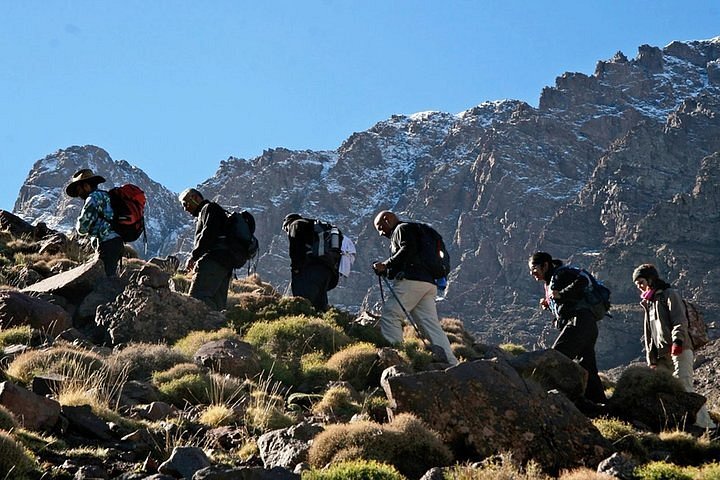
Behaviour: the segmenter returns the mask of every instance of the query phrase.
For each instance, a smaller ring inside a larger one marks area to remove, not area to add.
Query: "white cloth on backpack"
[[[356,254],[356,248],[353,242],[347,236],[343,236],[343,239],[341,247],[341,255],[339,267],[338,266],[339,273],[345,277],[349,277],[351,270],[352,264],[354,263]]]

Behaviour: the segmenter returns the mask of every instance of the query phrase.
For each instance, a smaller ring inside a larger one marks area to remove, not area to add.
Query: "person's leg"
[[[229,284],[231,273],[228,276],[228,268],[211,259],[203,258],[196,265],[195,276],[190,288],[189,295],[204,302],[211,308],[215,310],[222,310],[226,306],[222,303],[227,297],[227,289]],[[224,294],[220,293],[224,287]]]
[[[579,360],[579,364],[588,372],[588,381],[585,393],[586,398],[596,403],[605,403],[607,400],[598,372],[595,353],[595,345],[598,335],[598,331],[596,322],[589,312],[581,311],[579,315],[565,326],[556,340],[552,348],[562,353],[573,360]]]
[[[106,276],[111,277],[115,277],[117,273],[118,264],[124,252],[124,242],[119,236],[106,241],[99,244],[98,249],[98,257],[103,262]]]
[[[403,308],[408,312],[413,309],[423,296],[422,291],[419,292],[415,290],[408,280],[398,280],[390,282],[389,291],[391,288],[394,294],[390,291],[386,292],[386,299],[383,306],[381,319],[380,320],[381,334],[390,344],[397,344],[403,342],[403,321],[407,320]]]
[[[408,281],[415,283],[414,288],[425,292],[415,307],[410,313],[424,336],[429,340],[431,344],[442,348],[448,361],[451,365],[455,365],[459,363],[452,350],[447,335],[442,329],[438,318],[435,299],[437,292],[435,285],[425,282]]]
[[[671,355],[673,371],[673,376],[679,379],[686,391],[694,393],[693,376],[694,351],[685,348],[679,356]],[[717,426],[710,416],[705,404],[697,411],[695,425],[702,428],[714,428]]]
[[[309,300],[318,311],[325,311],[328,305],[327,294],[327,287],[329,280],[329,269],[321,265],[307,264],[297,274],[293,274],[291,285],[293,296],[297,296],[305,298]]]

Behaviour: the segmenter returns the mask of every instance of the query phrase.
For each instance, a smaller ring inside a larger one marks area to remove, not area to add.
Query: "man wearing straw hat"
[[[78,234],[92,236],[92,243],[104,265],[106,276],[111,277],[117,276],[117,267],[124,250],[124,243],[121,237],[113,230],[110,222],[113,217],[113,212],[110,202],[109,194],[105,191],[98,189],[98,185],[107,181],[102,176],[96,175],[89,169],[81,169],[74,174],[65,191],[68,196],[82,199],[84,203],[75,226]]]

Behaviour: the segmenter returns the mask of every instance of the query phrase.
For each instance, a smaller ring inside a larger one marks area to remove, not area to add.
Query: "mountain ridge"
[[[711,231],[719,232],[717,175],[720,132],[720,39],[672,43],[662,49],[642,44],[632,61],[619,51],[611,60],[598,62],[594,74],[567,73],[557,77],[555,86],[543,88],[537,109],[519,100],[488,101],[459,113],[429,112],[391,116],[365,131],[352,133],[335,151],[268,149],[252,160],[230,157],[222,162],[214,176],[200,183],[197,188],[230,209],[248,208],[255,214],[261,247],[259,273],[281,290],[288,282],[287,241],[280,227],[283,216],[293,211],[334,221],[359,245],[353,275],[329,295],[332,303],[353,308],[369,308],[380,296],[369,264],[387,256],[387,244],[379,240],[371,222],[376,211],[395,209],[404,218],[432,223],[446,239],[454,264],[445,300],[438,305],[441,315],[458,317],[481,339],[544,346],[554,335],[547,318],[535,309],[540,289],[527,274],[527,256],[538,248],[590,269],[613,289],[613,299],[620,307],[613,324],[602,328],[597,357],[610,366],[639,356],[636,296],[628,273],[636,264],[654,260],[668,278],[706,303],[712,316],[718,313],[719,286],[705,283],[720,277],[712,262],[720,248]],[[192,220],[180,209],[174,194],[124,163],[109,163],[107,153],[89,145],[62,150],[35,163],[22,188],[14,212],[29,221],[45,221],[52,228],[71,225],[80,205],[72,205],[59,189],[76,168],[89,166],[115,182],[133,181],[149,192],[148,218],[152,227],[151,253],[159,255],[189,251]],[[688,211],[684,204],[691,203],[706,216],[681,222]],[[684,227],[683,236],[664,225]]]

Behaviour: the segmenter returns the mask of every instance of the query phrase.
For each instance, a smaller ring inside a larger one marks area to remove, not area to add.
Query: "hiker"
[[[316,242],[315,221],[296,213],[292,213],[285,216],[282,226],[283,231],[287,232],[289,243],[289,254],[291,262],[291,288],[293,296],[307,298],[317,311],[325,311],[329,308],[327,292],[336,286],[339,280],[339,274],[337,268],[333,268],[329,262],[312,254],[312,245]]]
[[[452,350],[446,333],[442,330],[438,317],[435,301],[437,290],[433,277],[419,260],[419,230],[413,224],[401,221],[396,214],[390,211],[382,211],[374,218],[374,225],[379,234],[390,239],[390,257],[383,261],[373,263],[372,267],[377,275],[384,276],[393,281],[391,287],[393,294],[384,304],[380,323],[382,336],[392,344],[403,343],[403,320],[407,311],[422,335],[428,339],[433,346],[441,347],[449,364],[456,365],[458,361]]]
[[[688,322],[685,304],[679,292],[669,284],[660,278],[656,267],[651,264],[642,264],[633,271],[632,278],[635,285],[640,290],[641,304],[644,311],[643,336],[647,364],[651,367],[671,372],[680,381],[687,392],[694,392],[693,383],[693,369],[694,355],[688,333]],[[695,426],[705,429],[717,427],[709,415],[704,404],[696,415]]]
[[[584,395],[586,399],[598,404],[605,404],[607,400],[602,383],[598,374],[595,351],[598,334],[596,319],[589,307],[586,307],[583,301],[586,289],[590,282],[586,276],[581,274],[579,269],[564,267],[562,261],[555,259],[547,252],[536,252],[529,259],[530,274],[539,282],[544,283],[545,295],[540,300],[540,307],[544,310],[549,310],[555,315],[554,324],[561,331],[552,348],[577,361],[588,373],[588,381]]]
[[[94,174],[91,169],[81,169],[74,174],[65,189],[67,196],[84,199],[84,204],[77,219],[75,227],[78,234],[92,237],[91,241],[100,259],[103,263],[106,277],[117,277],[117,268],[124,251],[124,242],[118,233],[113,230],[111,223],[113,212],[108,192],[98,189],[98,185],[106,181],[104,177]]]
[[[193,188],[189,188],[180,193],[178,198],[186,211],[196,218],[195,233],[193,249],[184,270],[194,272],[194,277],[188,294],[204,302],[211,308],[219,311],[226,309],[228,290],[233,272],[230,252],[224,241],[225,229],[227,217],[224,209],[216,203],[205,199],[199,191]]]

